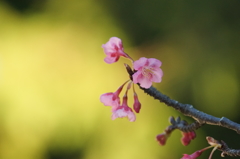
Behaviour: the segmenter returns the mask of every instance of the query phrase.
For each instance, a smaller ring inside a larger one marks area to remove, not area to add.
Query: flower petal
[[[112,107],[116,106],[119,106],[120,102],[120,101],[119,97],[114,95],[114,93],[110,92],[112,93],[106,93],[101,95],[100,97],[100,101],[106,106],[114,106]]]
[[[139,84],[139,78],[143,78],[144,77],[141,72],[142,71],[138,71],[136,72],[132,75],[133,81],[133,82],[137,84],[138,82]]]
[[[154,58],[149,58],[148,61],[148,66],[155,68],[159,68],[162,64],[163,63],[159,60]]]
[[[152,82],[156,82],[157,83],[161,82],[163,74],[162,68],[161,70],[160,68],[156,68],[153,70],[152,81]]]
[[[112,57],[108,56],[106,57],[105,57],[104,61],[109,64],[116,62],[119,60],[119,56]]]
[[[132,122],[136,120],[136,116],[135,115],[131,109],[130,107],[126,106],[119,106],[115,109],[116,108],[112,109],[112,120],[116,120],[114,119],[119,118],[128,117],[129,121]]]
[[[143,75],[142,74],[140,70],[138,71],[135,73],[134,73],[132,77],[133,77],[133,82],[135,83],[139,83],[141,87],[146,88],[150,88],[152,84],[152,81],[147,78]]]
[[[139,85],[144,88],[148,88],[147,89],[151,87],[152,83],[152,81],[151,81],[147,78],[143,76],[143,78],[139,78],[138,81],[140,82],[137,82],[141,84]]]
[[[142,57],[138,60],[134,61],[133,66],[134,70],[138,70],[142,67],[146,65],[148,59],[144,57]]]

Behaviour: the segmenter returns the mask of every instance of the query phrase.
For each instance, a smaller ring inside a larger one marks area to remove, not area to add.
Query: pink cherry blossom
[[[166,141],[167,141],[168,135],[165,133],[163,133],[158,135],[157,134],[156,139],[160,145],[163,145],[161,146],[165,145]]]
[[[106,93],[101,95],[100,97],[100,101],[106,106],[119,106],[120,104],[120,100],[119,95],[121,92],[124,86],[128,81],[127,80],[124,84],[119,87],[117,91],[113,93],[113,92]]]
[[[161,82],[163,74],[163,72],[159,67],[161,66],[162,62],[154,58],[150,58],[148,59],[144,57],[143,57],[133,63],[134,70],[138,71],[134,73],[132,77],[133,77],[133,82],[135,83],[139,83],[141,87],[146,88],[150,88],[152,84],[152,82]]]
[[[203,151],[201,150],[199,150],[190,155],[186,154],[184,154],[184,156],[180,159],[195,159],[201,155]]]
[[[128,118],[130,122],[134,122],[136,119],[136,117],[131,108],[127,106],[118,106],[118,107],[113,109],[112,112],[112,120],[115,120],[116,118],[120,118],[127,117]]]
[[[101,95],[100,97],[100,101],[106,106],[118,106],[120,104],[120,100],[119,95],[118,97],[116,93],[109,92],[111,93],[106,93]]]
[[[102,49],[103,47],[105,54],[108,56],[106,57],[105,57],[104,61],[109,64],[113,63],[118,61],[121,55],[122,56],[128,58],[131,60],[132,60],[130,56],[129,58],[129,55],[124,52],[123,45],[121,39],[120,39],[116,37],[112,37],[112,39],[111,37],[107,43],[102,45]]]
[[[128,97],[127,96],[128,91],[131,87],[132,82],[130,82],[127,87],[127,89],[124,96],[123,97],[122,105],[117,107],[113,107],[112,110],[112,120],[116,120],[114,119],[119,118],[128,117],[129,121],[133,122],[134,121],[136,120],[136,117],[133,111],[132,110],[127,104]]]

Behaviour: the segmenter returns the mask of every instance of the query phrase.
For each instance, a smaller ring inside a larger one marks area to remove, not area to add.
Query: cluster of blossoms
[[[189,105],[179,103],[178,108],[174,105],[179,102],[169,99],[168,103],[165,101],[169,97],[163,95],[154,88],[150,88],[153,82],[161,82],[163,73],[160,67],[162,63],[158,60],[153,58],[148,58],[142,57],[138,60],[134,61],[128,54],[124,52],[123,45],[121,39],[115,37],[111,37],[107,43],[102,45],[102,47],[106,56],[104,60],[106,63],[111,64],[117,62],[121,56],[129,59],[132,63],[133,69],[125,63],[125,66],[130,76],[130,80],[128,80],[121,85],[115,92],[111,92],[107,93],[101,95],[100,100],[105,106],[110,106],[112,111],[112,120],[115,120],[117,118],[121,118],[126,117],[132,122],[136,120],[136,116],[134,112],[139,113],[141,108],[141,103],[140,103],[136,92],[134,88],[134,84],[138,84],[145,92],[161,102],[163,102],[169,106],[171,106],[180,111],[179,107],[189,107]],[[189,145],[192,140],[196,138],[195,130],[201,126],[202,124],[196,120],[193,124],[189,124],[185,121],[180,119],[178,116],[175,121],[174,117],[170,117],[170,121],[171,125],[166,128],[163,133],[156,136],[157,142],[161,145],[165,145],[167,140],[171,134],[175,129],[179,129],[182,134],[181,143],[185,146]],[[190,155],[184,154],[181,159],[195,159],[199,157],[202,153],[208,149],[213,148],[208,159],[211,159],[214,151],[218,149],[221,151],[223,151],[221,155],[223,157],[227,154],[231,156],[240,156],[240,150],[229,149],[227,145],[223,141],[219,142],[211,137],[206,137],[207,140],[210,146],[197,151]],[[133,91],[134,99],[133,109],[128,106],[128,98],[127,94],[131,87],[133,87]],[[119,96],[122,90],[125,85],[127,87],[121,101]],[[168,104],[173,102],[174,104]],[[228,122],[231,122],[228,118]],[[226,126],[219,124],[224,127]],[[235,130],[238,132],[238,129]],[[204,116],[208,114],[204,114]],[[215,125],[215,123],[212,124]]]
[[[129,80],[119,87],[116,92],[112,92],[103,94],[101,95],[100,100],[105,106],[111,106],[112,110],[112,120],[119,118],[128,117],[129,121],[133,122],[137,119],[132,109],[128,106],[127,102],[128,98],[127,95],[128,91],[131,87],[133,84],[134,101],[133,108],[136,113],[139,113],[141,108],[141,104],[138,99],[138,97],[135,91],[133,83],[138,84],[142,87],[148,89],[146,88],[150,88],[153,82],[161,82],[163,74],[162,69],[161,71],[160,67],[162,63],[158,60],[153,58],[148,58],[142,57],[138,60],[134,61],[126,52],[125,54],[123,46],[121,39],[120,39],[116,37],[111,37],[107,43],[102,45],[102,47],[106,56],[104,60],[106,63],[111,64],[118,61],[121,56],[126,58],[130,60],[133,64],[133,70],[131,70],[135,73],[132,75],[132,79],[131,81]],[[128,83],[126,91],[122,99],[122,103],[120,102],[120,98],[119,96],[125,84],[126,84]]]
[[[118,61],[121,56],[126,58],[130,60],[133,65],[133,69],[126,64],[125,65],[129,74],[131,75],[130,79],[125,82],[114,92],[105,93],[100,96],[100,101],[106,106],[110,106],[112,111],[112,120],[117,118],[121,118],[126,117],[132,122],[136,120],[136,116],[134,112],[139,113],[141,108],[141,104],[139,101],[138,97],[134,88],[134,84],[138,84],[141,87],[146,89],[150,88],[153,82],[161,82],[163,73],[160,67],[162,63],[158,60],[153,58],[148,58],[142,57],[138,60],[134,61],[128,54],[124,52],[123,45],[121,39],[115,37],[111,37],[107,43],[102,45],[102,47],[106,56],[104,60],[106,63],[111,64]],[[189,145],[192,140],[196,138],[196,132],[192,129],[183,129],[189,126],[187,122],[178,118],[176,120],[171,116],[170,121],[171,125],[166,128],[164,132],[156,136],[156,139],[160,145],[165,145],[167,140],[174,129],[178,129],[182,131],[181,143],[185,146]],[[190,155],[184,154],[181,159],[195,159],[201,155],[204,151],[208,149],[213,148],[213,149],[209,157],[211,159],[213,153],[216,149],[220,149],[224,146],[221,143],[211,137],[207,137],[207,140],[210,146],[197,151]],[[133,109],[128,106],[128,95],[127,97],[128,92],[131,87],[133,87],[134,100]],[[127,83],[127,87],[125,93],[122,98],[122,103],[119,96],[123,88]]]

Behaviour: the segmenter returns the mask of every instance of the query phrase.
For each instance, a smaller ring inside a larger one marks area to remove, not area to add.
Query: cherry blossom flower
[[[116,120],[114,119],[119,118],[128,117],[129,121],[133,122],[134,121],[136,120],[136,117],[132,110],[127,104],[128,96],[127,98],[127,93],[131,86],[132,82],[131,81],[128,85],[125,95],[123,97],[123,101],[121,106],[115,107],[112,108],[112,120]]]
[[[143,57],[133,63],[134,70],[138,71],[134,73],[132,77],[133,77],[133,82],[135,83],[139,83],[141,87],[146,88],[150,88],[152,84],[152,82],[157,82],[157,83],[161,82],[163,74],[163,72],[159,67],[161,66],[162,62],[154,58],[150,58],[148,59],[144,57]]]
[[[101,95],[100,97],[100,101],[106,106],[114,106],[112,107],[117,106],[119,106],[120,102],[119,94],[120,94],[124,86],[128,81],[126,81],[123,85],[119,87],[117,91],[113,93],[113,92],[106,93]]]
[[[182,144],[185,146],[188,146],[186,145],[190,144],[191,140],[195,139],[196,135],[197,134],[193,131],[191,132],[182,132],[183,137],[181,139]]]
[[[106,106],[118,106],[120,103],[120,99],[116,92],[114,93],[111,92],[103,94],[100,96],[100,101]]]
[[[107,43],[102,45],[102,49],[103,48],[105,53],[107,57],[105,57],[104,61],[109,64],[116,62],[119,60],[120,56],[122,56],[129,59],[133,61],[131,57],[127,54],[124,52],[123,45],[121,39],[120,39],[116,37],[111,37]]]
[[[136,119],[136,117],[131,108],[127,106],[121,105],[123,106],[118,106],[118,107],[112,110],[112,120],[115,120],[116,118],[120,118],[127,117],[128,118],[130,122],[134,122]]]
[[[111,37],[107,43],[102,45],[102,47],[106,56],[104,60],[106,63],[110,64],[118,61],[121,56],[131,60],[131,61],[133,65],[133,69],[129,66],[126,63],[125,66],[130,76],[131,82],[128,81],[123,84],[116,92],[109,92],[101,95],[100,97],[100,101],[106,106],[111,106],[112,108],[112,119],[127,117],[130,121],[135,121],[136,117],[132,109],[128,106],[127,101],[127,93],[133,83],[139,83],[141,87],[147,88],[151,87],[153,81],[154,82],[161,82],[161,77],[162,79],[163,73],[161,69],[160,70],[161,63],[162,62],[158,60],[153,58],[146,59],[148,58],[143,57],[138,60],[134,62],[134,60],[126,53],[124,51],[123,45],[121,39],[116,37]],[[141,103],[140,103],[137,95],[133,86],[134,99],[133,108],[136,113],[139,113],[141,108]],[[128,82],[129,82],[125,95],[123,96],[122,105],[120,104],[121,102],[119,96],[123,88],[123,86]]]

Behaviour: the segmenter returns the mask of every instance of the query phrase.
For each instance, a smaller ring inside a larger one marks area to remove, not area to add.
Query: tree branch
[[[183,104],[177,101],[170,98],[166,95],[162,94],[162,93],[152,86],[151,87],[147,89],[142,87],[138,84],[140,88],[141,89],[147,94],[156,99],[177,110],[183,114],[183,115],[188,116],[194,119],[196,121],[195,122],[191,124],[187,124],[187,122],[180,119],[180,117],[175,120],[173,117],[170,117],[170,122],[172,125],[167,128],[167,131],[173,131],[174,129],[178,129],[184,132],[194,131],[200,127],[205,124],[212,125],[216,125],[230,129],[234,130],[235,131],[239,134],[240,134],[240,124],[236,123],[225,117],[223,117],[219,118],[208,114],[198,110],[193,107],[192,105],[188,104]],[[232,156],[240,156],[240,150],[238,149],[233,149],[229,148],[227,144],[223,141],[221,141],[221,143],[222,147],[218,149],[222,152],[221,156],[224,157],[225,155]],[[135,71],[131,69],[131,67],[126,64],[125,65],[125,66],[131,80],[132,80],[132,75],[133,75]]]
[[[225,117],[218,118],[198,110],[193,107],[192,105],[188,104],[183,104],[175,100],[171,99],[167,96],[163,94],[155,88],[153,87],[151,87],[148,89],[143,88],[139,86],[145,93],[151,96],[155,99],[159,100],[159,101],[164,103],[168,106],[172,107],[182,113],[183,115],[191,117],[197,121],[200,125],[205,124],[212,125],[216,125],[230,129],[235,130],[239,135],[240,133],[240,124],[237,123],[232,121]]]

